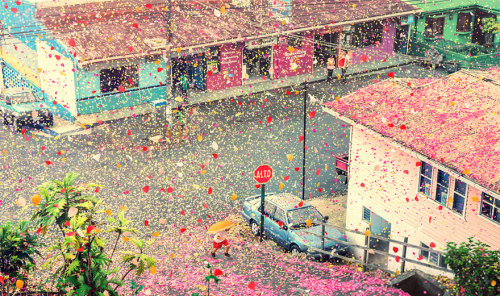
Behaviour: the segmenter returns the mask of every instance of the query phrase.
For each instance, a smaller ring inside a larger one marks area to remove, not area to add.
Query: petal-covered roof
[[[449,167],[493,191],[500,192],[500,69],[491,69],[487,71],[461,71],[442,79],[408,79],[404,80],[390,79],[359,90],[337,101],[326,103],[326,107],[347,118],[428,157]]]

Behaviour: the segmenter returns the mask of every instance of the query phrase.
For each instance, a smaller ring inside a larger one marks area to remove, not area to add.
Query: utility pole
[[[167,10],[166,15],[166,34],[167,38],[166,43],[164,55],[163,57],[166,64],[166,96],[165,117],[168,125],[167,132],[171,137],[171,128],[173,129],[172,107],[173,95],[172,72],[172,60],[171,49],[173,45],[172,40],[173,36],[172,27],[172,0],[167,0],[166,7]],[[171,140],[170,138],[167,140]]]
[[[303,105],[304,103],[303,112],[303,168],[302,173],[303,171],[302,186],[303,184],[302,193],[302,200],[306,200],[305,196],[306,176],[306,172],[305,168],[306,160],[306,133],[307,113],[307,81],[305,81],[304,84],[304,92]]]

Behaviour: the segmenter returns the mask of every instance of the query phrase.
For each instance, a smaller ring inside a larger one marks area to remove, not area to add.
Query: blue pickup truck
[[[4,125],[13,125],[16,131],[21,131],[24,126],[36,124],[42,124],[48,127],[53,127],[53,114],[43,100],[33,93],[31,89],[19,87],[11,88],[3,89],[0,93],[0,115]]]
[[[264,212],[265,216],[264,221],[264,226],[265,236],[271,239],[293,254],[304,253],[316,259],[322,260],[329,259],[330,256],[324,254],[310,249],[311,247],[321,249],[322,245],[321,233],[322,227],[322,222],[327,220],[328,216],[324,217],[313,205],[304,205],[300,206],[301,199],[291,194],[282,193],[284,194],[270,194],[265,196]],[[245,199],[243,210],[243,216],[249,223],[252,233],[256,236],[260,235],[260,223],[261,219],[260,206],[260,195],[256,195]],[[348,246],[338,241],[347,241],[344,235],[338,230],[331,226],[325,225],[325,231],[324,250],[330,253],[335,253],[344,256],[348,253]],[[337,241],[327,239],[329,238],[337,240]]]

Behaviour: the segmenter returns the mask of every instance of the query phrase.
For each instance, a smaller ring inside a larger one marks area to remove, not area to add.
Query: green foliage
[[[73,185],[78,175],[70,173],[61,181],[52,181],[44,184],[38,188],[41,201],[36,207],[32,219],[45,234],[50,226],[55,227],[59,232],[59,239],[48,249],[55,252],[55,256],[51,256],[44,264],[42,268],[56,268],[53,277],[59,289],[67,291],[68,295],[103,295],[107,291],[108,295],[117,295],[116,288],[124,285],[123,279],[134,269],[139,275],[156,264],[155,260],[143,253],[152,245],[153,241],[146,242],[139,239],[131,239],[132,244],[138,248],[137,252],[127,251],[122,262],[118,263],[118,267],[111,268],[111,263],[120,237],[126,233],[138,233],[135,229],[127,227],[132,222],[127,220],[123,211],[119,213],[116,219],[110,211],[100,209],[101,199],[89,194],[89,189],[99,187],[97,184]],[[106,254],[104,250],[108,250],[108,240],[102,235],[111,234],[116,236],[111,254]],[[125,275],[120,279],[121,267],[126,268]],[[108,218],[102,217],[105,212]]]
[[[490,33],[495,34],[499,32],[500,30],[500,21],[498,21],[494,18],[484,18],[482,21],[482,26],[483,24],[482,31],[485,33]]]
[[[40,254],[37,248],[41,245],[38,241],[37,235],[33,233],[28,221],[20,221],[17,225],[13,223],[9,222],[0,227],[0,273],[16,279],[26,280],[29,273],[35,265],[34,256]]]
[[[488,250],[489,246],[479,241],[475,241],[470,237],[467,242],[463,242],[459,245],[452,242],[448,242],[445,257],[445,261],[455,273],[455,280],[457,284],[457,292],[461,293],[465,296],[477,295],[488,296],[499,295],[500,291],[498,287],[500,280],[500,251],[496,250]]]

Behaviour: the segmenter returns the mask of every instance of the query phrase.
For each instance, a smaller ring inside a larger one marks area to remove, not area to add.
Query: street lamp
[[[303,112],[303,163],[302,174],[303,172],[302,181],[302,186],[303,184],[302,191],[302,200],[305,200],[305,189],[306,173],[305,169],[306,159],[306,133],[307,113],[307,92],[308,90],[307,85],[307,81],[305,81],[304,84],[304,90],[303,105],[304,103]]]

